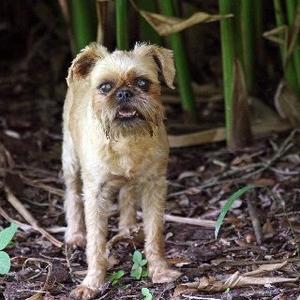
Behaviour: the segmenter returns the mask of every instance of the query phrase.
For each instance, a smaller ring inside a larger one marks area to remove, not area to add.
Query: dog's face
[[[84,49],[75,59],[69,71],[68,82],[70,84],[77,80],[84,80],[90,85],[92,97],[91,98],[93,110],[96,116],[100,121],[107,137],[116,141],[121,136],[125,137],[129,135],[152,135],[156,127],[161,126],[164,118],[164,110],[160,98],[160,89],[159,74],[163,77],[166,83],[169,87],[173,88],[173,84],[175,73],[172,51],[154,46],[142,44],[138,45],[131,52],[121,51],[116,51],[110,54],[104,47],[94,44]]]

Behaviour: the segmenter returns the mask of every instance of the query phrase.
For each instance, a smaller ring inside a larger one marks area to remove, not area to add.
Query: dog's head
[[[160,98],[160,84],[159,79],[161,76],[170,88],[174,88],[173,83],[175,75],[175,70],[172,51],[152,45],[142,44],[137,44],[132,51],[116,51],[109,53],[106,48],[97,44],[92,44],[81,51],[74,60],[69,70],[67,81],[69,85],[83,79],[89,86],[91,90],[93,111],[95,116],[99,118],[105,133],[108,138],[116,140],[121,136],[153,134],[155,127],[161,126],[164,118],[164,110]]]

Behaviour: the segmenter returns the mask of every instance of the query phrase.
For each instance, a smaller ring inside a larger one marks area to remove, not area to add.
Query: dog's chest
[[[154,146],[148,143],[122,142],[115,142],[102,149],[100,154],[102,162],[104,163],[107,170],[114,175],[123,176],[127,178],[133,178],[141,175],[148,169],[151,164],[155,162],[155,152]]]

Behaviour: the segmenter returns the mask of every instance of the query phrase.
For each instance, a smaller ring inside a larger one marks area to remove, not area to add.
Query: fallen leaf
[[[264,186],[271,186],[275,185],[275,180],[271,178],[259,178],[253,181],[254,186],[255,185]]]
[[[247,235],[246,233],[245,240],[247,244],[252,244],[252,243],[256,242],[256,239],[254,235],[249,233]]]
[[[273,264],[267,264],[259,266],[259,268],[253,271],[245,273],[244,276],[255,276],[265,274],[265,273],[274,271],[279,270],[287,264],[287,261],[283,261],[285,262]]]
[[[246,276],[242,275],[237,271],[225,280],[219,280],[213,277],[203,277],[198,281],[189,283],[185,283],[177,286],[174,292],[175,297],[181,294],[181,293],[189,291],[190,292],[198,291],[207,292],[221,292],[226,290],[244,286],[263,285],[269,285],[279,283],[290,282],[294,282],[298,281],[298,278],[271,277],[262,277]]]
[[[44,298],[43,294],[41,293],[37,293],[33,295],[32,296],[25,299],[26,300],[43,300]]]
[[[271,219],[267,219],[265,224],[263,225],[262,230],[263,233],[265,238],[269,238],[274,236],[275,235],[275,231],[270,220]]]
[[[192,262],[184,258],[178,257],[174,257],[176,258],[172,258],[168,259],[168,263],[172,265],[175,265],[176,267],[180,267],[191,264]]]

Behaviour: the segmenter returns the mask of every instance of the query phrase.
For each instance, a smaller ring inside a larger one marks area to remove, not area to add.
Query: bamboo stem
[[[287,61],[285,64],[286,60],[287,46],[287,40],[284,45],[280,47],[281,58],[283,67],[284,76],[290,89],[295,93],[298,94],[298,86],[295,68],[293,63],[291,61]],[[281,4],[281,0],[273,0],[273,3],[275,12],[275,16],[277,27],[280,27],[286,25],[286,21],[284,16],[283,9]],[[282,34],[282,39],[283,41],[284,37]]]
[[[182,101],[182,106],[184,110],[189,116],[193,121],[197,122],[197,112],[192,88],[191,83],[191,79],[188,67],[188,63],[183,43],[182,37],[180,33],[175,33],[170,36],[170,40],[174,54],[175,61],[177,72],[177,78]],[[163,14],[169,16],[174,16],[174,9],[172,0],[165,0],[160,2],[160,6]]]
[[[128,22],[127,24],[128,18],[128,5],[127,0],[117,0],[115,1],[116,5],[116,33],[117,45],[118,49],[124,50],[128,50],[129,45],[128,38]]]
[[[154,44],[158,45],[162,45],[162,39],[157,33],[149,24],[144,18],[139,15],[140,33],[141,40],[148,41]],[[138,0],[137,2],[139,9],[140,9],[151,12],[156,12],[157,10],[156,3],[155,1],[143,0]]]
[[[253,57],[254,43],[254,25],[253,20],[254,13],[253,0],[243,0],[241,3],[241,30],[242,52],[242,58],[243,66],[247,88],[249,93],[253,90],[254,70],[254,61]]]
[[[90,0],[84,0],[86,1],[78,0],[70,0],[69,2],[71,9],[71,15],[74,46],[75,47],[74,52],[77,53],[88,44],[93,41],[96,40],[97,20],[95,2]]]
[[[296,14],[299,13],[300,5],[300,1],[298,0],[288,0],[287,2],[286,0],[287,16],[288,22],[290,30],[288,31],[292,34],[293,34],[295,23]],[[292,54],[292,61],[294,65],[295,72],[297,83],[297,90],[295,91],[299,96],[300,92],[300,51],[294,48]],[[296,44],[298,44],[298,38],[296,38]]]
[[[220,21],[221,37],[222,58],[223,70],[223,82],[225,105],[225,119],[226,135],[227,145],[231,145],[232,141],[233,113],[233,74],[234,52],[233,25],[233,20],[229,18],[230,19],[224,19]],[[219,6],[220,14],[227,14],[232,13],[231,0],[219,0]]]
[[[253,15],[254,21],[254,47],[257,59],[257,65],[263,65],[264,63],[264,56],[263,37],[262,39],[263,31],[263,7],[264,3],[260,0],[255,0],[253,1],[254,9],[254,17]]]

